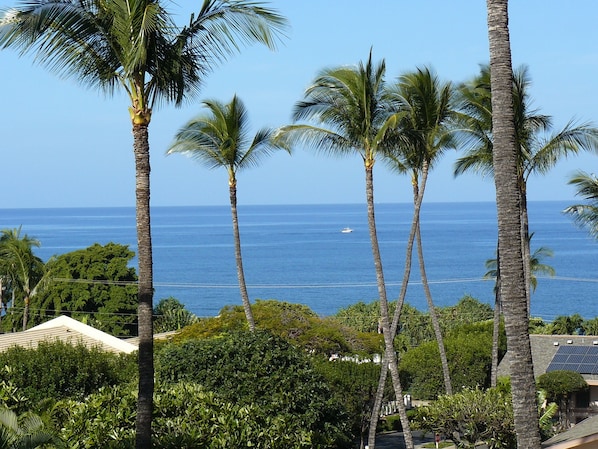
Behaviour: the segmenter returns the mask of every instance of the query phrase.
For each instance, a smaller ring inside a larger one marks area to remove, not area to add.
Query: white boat
[[[341,230],[341,233],[349,233],[353,232],[353,229],[349,228],[350,227],[346,227]]]

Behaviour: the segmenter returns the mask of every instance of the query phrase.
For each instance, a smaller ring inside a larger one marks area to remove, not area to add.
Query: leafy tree
[[[65,315],[73,317],[105,332],[119,336],[135,335],[137,330],[136,306],[137,302],[137,277],[134,268],[128,265],[135,255],[127,246],[114,243],[103,245],[97,243],[89,247],[57,256],[47,264],[52,273],[52,281],[42,293],[37,295],[33,303],[34,313],[31,318],[38,324],[54,316]]]
[[[579,330],[583,328],[583,324],[584,320],[579,314],[575,314],[570,316],[557,316],[554,320],[549,326],[551,334],[556,335],[570,335],[577,334]]]
[[[579,170],[575,175],[570,178],[569,183],[577,187],[576,195],[584,198],[586,202],[567,207],[563,212],[571,216],[576,224],[586,229],[593,238],[598,238],[598,180],[594,174],[589,174]]]
[[[252,307],[253,314],[258,323],[257,329],[267,330],[293,344],[311,352],[329,356],[333,354],[361,354],[367,356],[381,351],[381,339],[379,334],[371,334],[357,331],[341,323],[336,318],[321,318],[307,306],[272,300],[256,300]],[[181,342],[195,338],[210,338],[237,331],[243,322],[243,311],[240,307],[228,306],[221,310],[217,317],[202,319],[184,329],[172,338],[174,342]]]
[[[343,409],[347,413],[352,435],[359,436],[361,448],[365,445],[370,419],[373,409],[381,365],[369,362],[363,363],[339,360],[331,361],[315,358],[315,368],[325,376],[337,400],[343,404]],[[391,393],[386,388],[386,394]]]
[[[496,449],[500,448],[513,449],[517,447],[513,422],[513,414],[510,396],[498,389],[485,390],[478,388],[467,388],[450,396],[446,395],[441,396],[430,405],[418,408],[415,419],[416,427],[442,435],[454,442],[458,448],[475,448],[480,442],[484,442],[490,449]]]
[[[186,326],[196,323],[198,319],[196,316],[186,309],[184,305],[180,301],[173,297],[161,299],[154,309],[155,320],[154,323],[154,332],[164,332],[180,330]]]
[[[458,328],[463,325],[468,324],[472,324],[493,319],[493,310],[491,306],[476,299],[468,295],[464,295],[454,306],[448,306],[443,308],[439,308],[439,317],[443,328],[445,332],[450,332],[451,329]]]
[[[294,122],[303,121],[307,123],[284,126],[279,130],[278,137],[283,140],[288,147],[298,144],[304,144],[328,154],[342,156],[357,155],[361,158],[364,167],[368,225],[380,305],[380,315],[385,344],[385,358],[390,368],[397,399],[402,404],[402,390],[400,383],[388,309],[388,302],[382,262],[376,228],[373,171],[378,154],[384,151],[389,130],[397,126],[397,118],[388,101],[384,77],[386,68],[384,60],[374,65],[371,50],[366,63],[361,62],[355,67],[339,67],[324,69],[305,92],[304,99],[296,104],[293,113]],[[407,448],[412,449],[413,444],[405,409],[400,411]]]
[[[598,335],[598,317],[593,317],[595,318],[585,320],[583,321],[582,326],[583,333],[586,335]]]
[[[272,138],[273,130],[265,129],[259,130],[252,140],[248,140],[248,126],[247,111],[242,101],[235,94],[230,103],[224,104],[215,100],[207,100],[202,103],[209,110],[206,114],[198,116],[190,121],[177,132],[174,142],[167,151],[167,155],[175,153],[182,153],[188,155],[209,168],[216,168],[221,167],[227,169],[237,272],[242,301],[250,331],[255,330],[255,323],[247,290],[243,265],[237,207],[237,174],[240,170],[258,165],[262,159],[281,147]]]
[[[590,388],[582,375],[576,372],[564,370],[555,370],[540,375],[537,380],[537,386],[546,393],[546,396],[549,401],[554,401],[558,404],[561,411],[559,415],[561,422],[562,429],[568,428],[569,404],[570,394],[586,390]]]
[[[514,354],[511,370],[514,424],[517,440],[517,447],[532,449],[540,449],[540,439],[536,401],[536,393],[529,336],[529,312],[526,289],[526,276],[522,216],[518,153],[516,122],[513,104],[513,73],[508,22],[508,0],[487,0],[487,24],[489,37],[492,126],[492,155],[497,207],[499,268],[501,276],[501,287],[500,296],[503,308],[508,349]]]
[[[451,377],[460,388],[467,387],[487,387],[489,383],[489,375],[491,360],[491,322],[468,325],[464,325],[449,332],[445,337],[449,367],[451,373]],[[438,350],[433,341],[428,341],[408,350],[401,358],[400,371],[403,383],[413,397],[420,399],[433,399],[443,394],[443,381]]]
[[[74,2],[70,0],[34,0],[23,2],[21,7],[8,9],[0,19],[0,48],[12,48],[20,50],[22,54],[35,53],[35,61],[64,76],[76,78],[83,84],[113,93],[119,85],[130,101],[129,112],[132,126],[136,181],[136,211],[139,278],[139,399],[137,439],[136,447],[145,449],[150,447],[153,386],[153,338],[152,334],[153,280],[150,210],[150,177],[149,128],[153,108],[161,102],[170,103],[180,106],[186,98],[197,94],[206,74],[217,64],[240,48],[239,43],[259,42],[274,48],[276,38],[286,25],[284,18],[256,2],[204,0],[198,15],[192,15],[186,27],[177,26],[173,17],[158,0],[104,1]]]
[[[44,262],[33,253],[33,247],[39,247],[41,242],[25,234],[21,236],[21,228],[7,229],[1,231],[0,240],[0,269],[2,276],[11,288],[10,310],[5,318],[5,325],[10,329],[14,329],[19,318],[22,322],[22,330],[27,329],[30,306],[31,301],[44,286],[48,278],[48,274]],[[16,303],[17,299],[23,302],[23,307],[21,311],[16,311]]]
[[[313,443],[322,444],[343,436],[346,419],[339,404],[334,399],[325,378],[314,370],[306,353],[266,331],[257,330],[205,340],[193,340],[166,346],[157,353],[157,381],[164,383],[188,382],[200,384],[226,402],[255,406],[261,413],[273,416],[279,416],[287,422],[293,420],[304,430],[310,432]]]

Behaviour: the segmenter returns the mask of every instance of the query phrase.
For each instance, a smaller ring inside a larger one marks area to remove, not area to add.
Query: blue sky
[[[201,97],[179,109],[169,106],[155,110],[150,128],[152,205],[229,205],[226,170],[209,170],[182,155],[165,156],[165,151],[178,128],[201,111],[200,100],[208,97],[228,102],[235,92],[247,106],[253,128],[289,124],[292,107],[318,72],[325,67],[354,64],[367,58],[371,47],[375,60],[386,59],[386,79],[391,82],[402,73],[424,65],[432,67],[442,79],[459,83],[477,74],[479,65],[488,61],[486,2],[482,0],[410,0],[276,0],[267,3],[290,21],[288,36],[274,53],[259,45],[246,48],[215,69],[206,80]],[[124,96],[107,97],[99,92],[79,86],[74,79],[65,80],[34,64],[31,56],[18,57],[12,50],[0,52],[0,82],[3,87],[0,111],[0,152],[2,159],[0,208],[39,207],[134,206],[134,169],[131,128]],[[598,26],[598,1],[580,0],[565,3],[555,0],[511,1],[510,25],[514,66],[527,64],[532,80],[533,107],[554,118],[555,128],[563,127],[570,119],[598,123]],[[363,167],[360,159],[327,158],[308,149],[297,149],[292,156],[280,152],[259,166],[239,174],[239,204],[282,204],[359,203],[365,201]],[[494,201],[494,181],[470,175],[453,178],[452,166],[458,152],[448,154],[430,175],[425,201]],[[585,154],[563,162],[547,176],[529,179],[529,200],[575,200],[573,188],[566,183],[569,176],[579,168],[592,173],[598,165],[598,154]],[[390,173],[380,164],[375,169],[375,197],[377,202],[408,202],[412,198],[408,181]],[[198,5],[199,1],[180,0],[168,8],[185,22]],[[3,0],[4,7],[14,4]]]

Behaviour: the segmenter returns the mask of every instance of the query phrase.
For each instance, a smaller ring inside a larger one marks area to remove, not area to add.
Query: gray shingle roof
[[[537,377],[545,373],[549,365],[560,346],[587,346],[594,345],[595,341],[598,345],[598,336],[560,335],[530,335],[530,342],[534,367],[534,375]],[[499,366],[498,371],[498,376],[509,376],[510,359],[508,350]],[[587,380],[597,380],[598,376],[587,375],[582,376]]]
[[[586,447],[597,447],[598,443],[598,415],[585,419],[570,429],[557,435],[542,443],[542,447],[554,449],[564,449],[583,446]]]

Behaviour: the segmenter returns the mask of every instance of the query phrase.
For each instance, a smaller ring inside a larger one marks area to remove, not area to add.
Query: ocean
[[[343,308],[360,301],[368,303],[378,299],[376,282],[368,230],[365,204],[338,204],[334,205],[291,205],[239,206],[238,210],[245,275],[250,299],[273,299],[306,305],[321,316],[333,315]],[[154,264],[155,303],[166,297],[175,297],[197,316],[216,316],[223,306],[241,304],[236,273],[230,211],[229,206],[200,206],[196,207],[152,207],[152,224]],[[493,305],[493,281],[484,279],[485,261],[495,257],[497,231],[495,204],[489,203],[424,203],[421,216],[423,247],[427,273],[434,302],[439,306],[455,305],[465,294]],[[532,315],[549,321],[560,315],[580,314],[585,318],[598,317],[598,304],[595,293],[598,286],[598,243],[560,212],[570,203],[560,202],[530,202],[530,232],[534,233],[531,248],[548,247],[554,255],[542,261],[557,270],[555,278],[539,276],[537,289],[532,295]],[[42,259],[87,247],[95,243],[105,244],[111,242],[127,245],[136,252],[135,209],[130,208],[0,209],[0,229],[22,228],[22,233],[39,240],[42,245],[34,251]],[[412,217],[412,206],[408,204],[376,204],[376,220],[389,301],[398,298],[404,268],[405,248]],[[427,309],[415,252],[406,302],[422,311]],[[349,234],[340,232],[345,226],[353,229]]]

